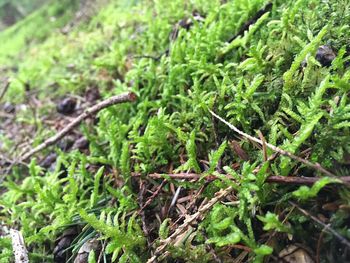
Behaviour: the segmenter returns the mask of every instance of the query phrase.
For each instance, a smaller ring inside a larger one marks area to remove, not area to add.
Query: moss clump
[[[98,237],[102,244],[94,252],[107,262],[145,262],[160,241],[158,229],[162,226],[162,233],[172,233],[184,219],[183,213],[194,214],[204,198],[213,198],[220,189],[231,185],[235,191],[203,217],[170,246],[168,258],[193,262],[212,261],[218,258],[228,263],[246,251],[245,261],[280,260],[280,251],[292,244],[303,244],[313,257],[320,256],[323,262],[338,260],[340,248],[344,261],[350,256],[346,244],[327,232],[319,236],[323,228],[295,207],[294,202],[312,215],[317,215],[347,240],[349,236],[349,189],[344,185],[328,185],[333,179],[324,179],[313,187],[271,184],[264,182],[269,175],[324,177],[324,175],[287,157],[277,156],[268,163],[263,150],[235,133],[212,116],[210,109],[246,133],[258,137],[259,131],[268,142],[296,155],[321,165],[337,176],[348,175],[350,147],[349,138],[350,116],[349,95],[350,85],[348,25],[350,17],[346,1],[328,2],[318,0],[274,1],[266,8],[267,1],[257,0],[221,1],[119,1],[105,4],[89,23],[66,35],[54,34],[41,44],[30,49],[19,64],[6,98],[13,102],[22,102],[29,91],[36,91],[39,99],[55,98],[69,92],[82,95],[88,88],[97,87],[103,99],[130,89],[138,95],[136,103],[114,106],[98,113],[96,124],[84,124],[80,129],[90,142],[89,153],[56,151],[59,156],[54,170],[44,171],[33,158],[28,169],[17,167],[5,180],[0,202],[2,223],[20,228],[32,253],[53,257],[54,241],[67,228],[77,228],[79,233],[65,249],[67,260],[73,261],[86,241]],[[196,182],[150,179],[150,173],[175,173],[188,172],[206,175],[214,174],[220,179],[213,181],[200,180]],[[37,134],[35,143],[42,141],[47,130],[53,130],[40,118],[54,109],[48,101],[37,112]],[[318,49],[327,44],[336,55],[330,65],[323,65]],[[18,121],[33,124],[33,117],[26,111],[18,113]],[[174,206],[172,201],[176,192],[183,202]],[[260,10],[265,11],[253,21]],[[271,156],[274,152],[267,150],[266,155]],[[329,209],[332,203],[337,209]]]

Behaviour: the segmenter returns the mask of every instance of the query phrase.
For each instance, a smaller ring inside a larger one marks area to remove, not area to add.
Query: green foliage
[[[287,226],[280,222],[277,215],[273,213],[269,212],[266,212],[268,213],[264,216],[259,216],[258,214],[257,218],[264,223],[264,230],[268,231],[269,230],[274,230],[280,232],[288,232],[290,231]]]
[[[227,144],[226,142],[223,142],[216,151],[213,151],[209,156],[209,168],[206,173],[210,174],[214,172],[216,169],[220,159],[222,158],[222,154],[223,155],[226,148]]]
[[[169,233],[168,222],[169,224],[170,219],[168,218],[166,219],[162,222],[162,223],[159,228],[159,237],[162,239],[166,239],[168,237]]]
[[[96,263],[95,252],[93,249],[89,254],[88,259],[88,263]]]
[[[134,262],[142,262],[138,255],[135,253],[141,253],[140,249],[142,249],[145,242],[140,226],[135,221],[135,214],[128,220],[126,220],[126,213],[122,214],[119,212],[115,215],[111,212],[107,214],[101,212],[100,219],[97,219],[95,215],[86,213],[84,210],[80,210],[79,213],[82,218],[97,231],[104,235],[102,236],[109,239],[108,244],[106,247],[106,254],[112,254],[112,263],[116,260],[119,255],[126,260],[128,259]]]
[[[293,192],[293,195],[299,199],[304,201],[313,197],[316,197],[320,190],[328,184],[333,183],[339,183],[340,181],[336,179],[332,178],[324,177],[323,178],[317,181],[311,188],[307,186],[303,186],[299,187],[299,189]]]
[[[0,32],[0,39],[2,43],[2,48],[0,51],[0,62],[9,65],[13,65],[15,61],[12,61],[18,53],[26,49],[28,45],[33,46],[37,43],[43,42],[54,30],[63,26],[72,18],[78,6],[78,1],[76,0],[72,1],[64,0],[62,1],[50,1],[34,12],[30,14],[11,27],[5,30]]]
[[[193,170],[194,172],[199,173],[201,172],[201,170],[198,163],[196,159],[197,157],[196,146],[195,139],[196,139],[195,135],[196,135],[195,131],[192,131],[190,134],[189,138],[186,143],[186,147],[187,155],[188,160],[182,165],[177,169],[177,171],[181,171],[181,170],[185,171],[189,171]]]
[[[103,165],[97,172],[95,176],[93,192],[92,192],[90,200],[90,208],[96,206],[98,197],[99,197],[98,190],[99,192],[100,181],[103,174],[104,169]]]
[[[213,256],[208,253],[205,248],[205,245],[199,245],[193,246],[188,243],[190,242],[186,242],[186,244],[182,247],[177,247],[173,246],[168,249],[174,259],[183,259],[190,263],[198,263],[205,262],[203,263],[212,262],[213,260]]]
[[[0,237],[0,245],[1,249],[0,256],[0,262],[2,263],[6,263],[10,261],[13,256],[11,240],[9,237]]]
[[[255,24],[250,26],[248,31],[245,33],[243,37],[239,37],[233,40],[230,44],[223,48],[219,54],[222,55],[226,54],[227,53],[233,49],[239,47],[239,46],[243,47],[247,47],[246,46],[256,30],[258,30],[261,25],[262,24],[266,21],[269,15],[269,12],[267,12],[258,19]]]
[[[302,62],[306,57],[308,53],[314,53],[317,49],[322,39],[325,35],[327,32],[327,26],[325,26],[311,42],[303,48],[303,49],[296,57],[291,65],[290,69],[286,72],[285,72],[283,76],[284,82],[284,89],[287,93],[293,84],[293,76],[296,72],[297,70],[300,66]]]
[[[294,197],[301,201],[317,197],[324,186],[339,181],[324,177],[311,187],[301,186],[297,191],[295,187],[265,183],[269,175],[299,175],[316,176],[316,172],[287,157],[279,156],[267,163],[260,147],[245,140],[214,119],[208,110],[212,110],[242,130],[254,136],[259,130],[268,142],[321,165],[338,175],[348,175],[349,138],[350,124],[348,35],[350,19],[347,1],[273,1],[271,11],[263,15],[240,36],[227,43],[267,2],[262,0],[212,1],[201,0],[149,1],[132,1],[114,0],[103,6],[89,22],[64,35],[52,30],[65,24],[75,11],[74,2],[54,24],[47,23],[47,15],[51,15],[65,6],[66,1],[54,1],[18,24],[0,34],[3,45],[0,54],[0,61],[9,65],[15,64],[18,72],[11,72],[11,85],[4,99],[13,103],[26,104],[26,95],[34,93],[44,106],[37,108],[35,117],[27,107],[20,107],[16,113],[16,123],[31,127],[36,122],[34,146],[56,131],[44,121],[55,109],[53,101],[68,93],[83,97],[87,88],[97,87],[103,99],[125,91],[134,91],[138,98],[136,102],[113,106],[98,113],[95,124],[81,126],[81,131],[89,140],[89,154],[74,151],[67,153],[56,149],[59,156],[54,170],[43,170],[33,158],[27,170],[15,169],[1,187],[0,210],[2,223],[20,228],[31,250],[31,255],[52,257],[53,241],[68,227],[77,225],[84,228],[67,250],[73,253],[71,261],[84,243],[93,237],[106,241],[105,256],[117,262],[145,262],[149,252],[137,213],[139,188],[133,174],[141,174],[141,180],[151,187],[158,185],[158,181],[146,176],[151,173],[188,172],[202,174],[204,179],[197,183],[170,181],[176,187],[183,187],[181,194],[205,186],[202,194],[196,198],[212,198],[219,189],[232,186],[234,190],[230,199],[217,204],[204,218],[198,229],[189,232],[180,244],[169,248],[171,258],[191,262],[211,262],[214,258],[207,250],[212,247],[224,259],[228,254],[224,247],[239,243],[251,248],[249,259],[258,262],[277,250],[266,245],[266,231],[292,232],[294,240],[304,240],[303,229],[306,234],[314,233],[313,224],[299,224],[310,220],[291,211],[290,226],[279,221],[279,211],[289,210],[288,200]],[[324,67],[315,57],[318,47],[326,44],[331,46],[337,54],[330,67]],[[153,221],[151,237],[163,239],[171,235],[170,218]],[[150,213],[159,216],[158,207],[169,201],[168,190],[170,186],[166,183],[163,190],[148,207]],[[330,221],[338,232],[347,233],[348,214],[342,211],[332,216]],[[16,144],[10,136],[0,134],[1,142],[10,151]],[[7,238],[0,238],[4,248],[0,256],[9,259],[11,250]],[[227,146],[235,139],[247,156],[243,161],[237,150]],[[339,194],[339,203],[348,204],[349,194],[347,188]],[[191,27],[185,28],[178,25],[179,20],[192,19]],[[23,47],[26,37],[38,31],[30,45]],[[208,183],[203,181],[207,175],[214,175],[220,179]],[[178,30],[176,38],[168,39],[176,26]],[[177,216],[176,208],[165,217]],[[94,252],[90,252],[89,261],[94,262]],[[201,19],[196,19],[195,10],[200,14]],[[229,257],[238,252],[232,249]],[[267,149],[268,157],[273,152]]]

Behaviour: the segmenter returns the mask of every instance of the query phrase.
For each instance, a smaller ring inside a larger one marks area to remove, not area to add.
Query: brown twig
[[[264,162],[266,162],[268,159],[267,149],[266,144],[266,140],[261,131],[259,129],[258,133],[259,137],[263,144],[262,143],[263,153]]]
[[[301,213],[310,218],[318,224],[322,226],[324,229],[321,231],[325,231],[335,236],[338,240],[349,248],[350,248],[350,241],[349,241],[341,235],[329,225],[327,225],[320,220],[319,219],[308,212],[295,203],[291,201],[289,201],[289,203],[297,208]]]
[[[325,231],[325,229],[323,229],[320,234],[318,239],[316,251],[316,263],[320,263],[320,255],[322,243],[323,238]]]
[[[245,31],[248,30],[249,26],[250,26],[255,23],[256,23],[257,20],[266,13],[271,10],[272,6],[272,2],[268,3],[262,8],[249,20],[245,23],[235,35],[230,38],[227,42],[230,43],[238,37],[244,34]]]
[[[270,183],[284,184],[299,185],[312,185],[322,178],[316,177],[309,177],[287,176],[270,176],[264,181]],[[154,173],[147,176],[156,179],[166,178],[168,177],[172,179],[183,180],[181,179],[192,180],[198,180],[204,177],[206,181],[213,181],[219,178],[214,175],[204,176],[204,175],[192,173],[188,173],[166,174],[162,174]],[[350,184],[350,176],[340,176],[336,177],[339,181],[345,184]],[[138,174],[132,174],[136,177],[141,176]],[[229,177],[228,178],[233,180],[235,178]]]
[[[0,94],[0,101],[2,100],[6,93],[10,85],[10,81],[7,79],[5,80],[5,84]]]
[[[100,102],[93,106],[87,109],[63,129],[53,136],[44,141],[44,142],[22,156],[19,160],[23,162],[42,150],[54,144],[61,139],[66,135],[74,128],[79,125],[82,121],[91,116],[95,114],[101,110],[112,105],[127,102],[131,102],[136,100],[136,96],[133,92],[129,92],[117,95]]]
[[[238,244],[232,244],[234,245],[229,245],[229,247],[230,247],[246,251],[250,253],[251,251],[252,253],[252,249],[244,245]]]
[[[102,260],[103,255],[105,251],[104,251],[107,244],[107,242],[105,239],[102,245],[101,252],[100,250],[99,256],[97,262],[98,263],[100,263]]]
[[[193,199],[186,207],[187,210],[193,209],[191,208],[194,206],[197,199],[203,192],[207,185],[208,184],[204,184],[197,192],[193,198]],[[177,223],[185,217],[184,213],[183,215],[182,213],[177,220],[170,226],[170,229],[173,229]]]
[[[166,182],[166,180],[165,180],[160,184],[152,195],[152,196],[148,198],[146,202],[144,203],[140,209],[137,214],[138,215],[142,212],[143,212],[144,209],[151,204],[154,199],[159,193],[162,189]]]
[[[147,242],[148,246],[151,246],[151,242],[149,234],[149,231],[147,227],[146,221],[146,217],[145,212],[143,209],[145,207],[144,202],[144,197],[146,189],[145,184],[145,183],[140,177],[140,181],[138,197],[139,206],[142,208],[138,211],[137,215],[140,215],[142,223],[142,229]]]
[[[322,178],[316,177],[308,177],[288,176],[269,176],[266,180],[266,182],[271,183],[286,184],[305,185],[312,185],[321,179]],[[343,176],[341,177],[337,177],[335,178],[339,180],[344,184],[350,184],[350,176]]]
[[[295,155],[271,144],[266,142],[265,145],[269,148],[276,152],[302,163],[320,172],[332,177],[335,177],[335,175],[324,168],[319,164],[315,164],[309,161]],[[244,137],[261,145],[264,145],[263,141],[244,132],[240,130],[236,127],[210,110],[208,111],[215,117],[225,124],[231,129],[238,133],[240,135]]]

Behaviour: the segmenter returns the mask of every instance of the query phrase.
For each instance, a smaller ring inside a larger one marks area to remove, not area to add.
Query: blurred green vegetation
[[[1,44],[0,53],[0,63],[3,65],[13,65],[18,64],[17,59],[20,58],[19,53],[28,51],[30,47],[42,42],[48,37],[53,34],[58,33],[57,30],[62,27],[71,20],[79,5],[79,1],[75,0],[64,0],[60,1],[46,1],[40,6],[35,5],[30,1],[25,1],[21,4],[25,10],[37,8],[37,10],[27,15],[23,14],[24,18],[20,20],[14,25],[0,32],[0,40]]]

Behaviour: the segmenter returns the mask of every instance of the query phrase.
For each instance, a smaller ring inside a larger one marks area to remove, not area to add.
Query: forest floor
[[[349,1],[300,0],[296,1],[265,0],[210,1],[204,0],[144,1],[111,0],[71,1],[66,0],[50,2],[9,28],[0,33],[0,262],[14,262],[16,256],[29,257],[30,262],[259,262],[350,262],[350,41],[348,36],[350,21]],[[24,246],[18,246],[13,233],[24,237]]]

